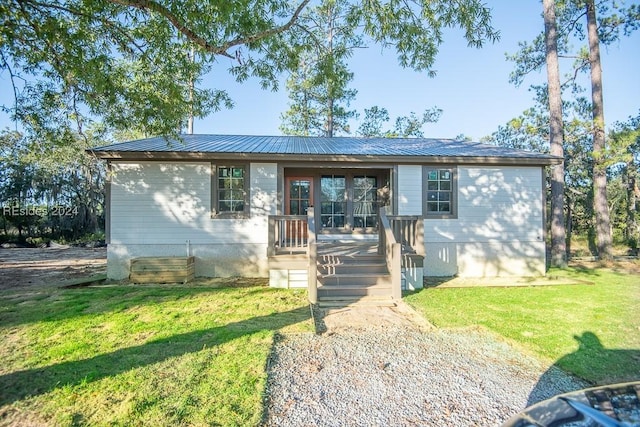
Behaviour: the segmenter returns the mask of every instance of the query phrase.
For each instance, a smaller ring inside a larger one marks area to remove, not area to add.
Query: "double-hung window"
[[[425,217],[448,218],[456,217],[456,169],[452,167],[434,167],[426,166],[424,172],[424,186],[425,190],[424,207]]]
[[[212,164],[212,217],[231,218],[248,216],[249,212],[249,203],[248,196],[249,192],[248,185],[249,181],[247,164]]]

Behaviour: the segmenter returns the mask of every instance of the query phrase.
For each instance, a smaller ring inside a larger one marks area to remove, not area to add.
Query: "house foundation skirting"
[[[266,244],[167,244],[148,244],[144,245],[118,244],[110,243],[107,250],[107,278],[114,280],[125,280],[129,278],[131,262],[133,258],[148,257],[177,257],[194,256],[195,277],[269,277],[269,269],[266,254]]]

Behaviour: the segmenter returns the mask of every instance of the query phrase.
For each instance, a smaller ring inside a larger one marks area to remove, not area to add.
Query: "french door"
[[[327,174],[320,177],[320,222],[323,229],[333,229],[345,231],[362,231],[375,229],[377,225],[378,205],[378,176],[347,174]]]
[[[285,215],[306,215],[309,207],[313,205],[313,177],[286,177],[285,206]]]
[[[313,205],[313,177],[287,177],[285,184],[285,215],[306,215],[309,207]],[[306,220],[296,220],[286,223],[286,238],[292,241],[299,242],[306,241],[308,232]]]

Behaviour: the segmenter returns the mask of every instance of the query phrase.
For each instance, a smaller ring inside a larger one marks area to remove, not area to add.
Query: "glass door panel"
[[[368,176],[354,176],[353,181],[353,188],[354,192],[353,203],[353,208],[354,228],[373,228],[377,227],[378,208],[377,197],[377,178]]]
[[[307,215],[307,210],[312,203],[312,178],[287,178],[287,198],[286,215]]]
[[[346,177],[343,175],[323,175],[321,178],[321,198],[320,203],[321,212],[320,219],[323,228],[343,228],[345,225],[346,201]]]
[[[313,177],[287,177],[285,181],[285,215],[307,215],[307,210],[313,203]],[[302,220],[297,219],[293,220],[289,220],[285,222],[283,240],[290,244],[296,245],[307,240],[307,223],[306,219]]]

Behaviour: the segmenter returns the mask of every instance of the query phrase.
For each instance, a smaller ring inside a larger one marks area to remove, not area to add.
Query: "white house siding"
[[[267,215],[275,214],[277,191],[277,165],[273,163],[254,163],[250,165],[250,219],[212,219],[210,215],[211,203],[211,166],[209,162],[192,163],[178,162],[173,163],[143,162],[112,162],[112,170],[110,198],[110,239],[108,247],[108,278],[123,279],[128,276],[130,258],[146,256],[187,256],[187,249],[195,258],[195,276],[231,276],[236,275],[268,277],[268,270],[266,253],[267,243]]]
[[[431,276],[448,276],[455,275],[471,277],[544,275],[545,269],[545,257],[542,174],[542,167],[458,167],[457,219],[425,219],[425,274]]]
[[[423,201],[422,184],[422,165],[399,165],[397,175],[397,191],[398,215],[422,215],[422,205]]]

